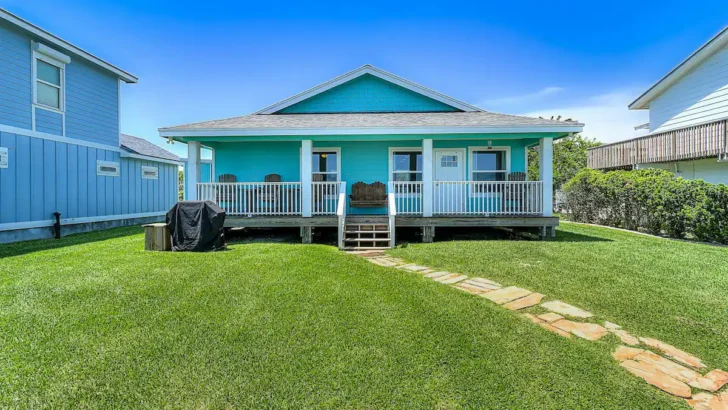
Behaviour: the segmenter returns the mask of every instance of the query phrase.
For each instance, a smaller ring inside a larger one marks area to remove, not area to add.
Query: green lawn
[[[140,228],[125,228],[53,240],[0,246],[0,407],[75,408],[440,408],[554,408],[686,408],[683,404],[628,374],[608,355],[617,343],[611,336],[595,343],[557,336],[490,302],[402,271],[379,267],[325,245],[234,244],[229,251],[205,254],[145,253]],[[397,255],[525,286],[576,303],[647,335],[659,336],[701,355],[713,365],[724,364],[726,321],[719,318],[718,310],[726,311],[726,275],[719,279],[715,258],[727,257],[726,250],[648,239],[588,228],[567,227],[559,242],[520,242],[504,241],[418,245],[394,251]],[[634,276],[652,282],[653,293],[647,293]],[[583,242],[597,235],[615,242]],[[646,254],[652,262],[637,262],[636,254]],[[679,269],[677,253],[685,254]],[[688,343],[694,335],[703,340]]]
[[[414,244],[391,251],[393,255],[422,264],[475,276],[482,276],[507,284],[525,287],[589,310],[600,319],[616,322],[635,335],[657,338],[696,355],[714,367],[728,369],[728,248],[655,238],[628,232],[563,222],[554,241],[475,241],[441,242],[433,244]]]

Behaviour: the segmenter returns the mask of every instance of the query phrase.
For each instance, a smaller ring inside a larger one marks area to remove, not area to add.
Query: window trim
[[[507,176],[511,171],[511,146],[468,146],[468,181],[475,182],[473,178],[473,173],[476,172],[505,173],[507,180]],[[475,152],[479,152],[482,151],[498,151],[505,152],[505,170],[501,171],[478,171],[473,169]],[[475,192],[474,185],[471,184],[471,188],[469,193],[471,197],[489,197],[498,194],[489,193]]]
[[[159,167],[142,165],[141,168],[141,175],[142,179],[154,180],[158,180],[159,178]],[[155,172],[154,176],[145,176],[145,172]]]
[[[46,54],[33,49],[32,54],[32,65],[31,63],[32,73],[31,77],[32,85],[32,99],[33,107],[47,110],[63,114],[65,114],[65,109],[66,103],[65,99],[66,95],[66,83],[65,79],[66,69],[66,63],[56,59]],[[54,87],[59,89],[59,107],[54,107],[38,102],[38,82]],[[38,78],[37,63],[39,60],[59,68],[60,86],[55,85]],[[35,126],[35,120],[33,125]]]
[[[120,176],[120,163],[118,162],[101,160],[97,160],[97,176],[101,176],[118,177]],[[100,167],[115,167],[117,171],[113,172],[107,171],[102,171]]]
[[[328,175],[335,174],[337,178],[336,177],[336,181],[323,181],[326,182],[341,182],[341,151],[340,147],[313,147],[312,150],[312,155],[316,153],[327,152],[335,152],[337,155],[337,172],[315,172],[313,169],[313,160],[312,162],[311,173],[312,183],[314,183],[313,179],[313,175],[318,174],[324,175]]]
[[[389,147],[388,153],[388,181],[397,182],[408,182],[406,181],[396,181],[394,178],[395,170],[394,172],[394,159],[393,157],[395,152],[411,152],[420,153],[423,157],[423,171],[396,171],[398,173],[404,173],[408,174],[415,173],[421,173],[424,179],[424,154],[421,146],[412,146],[410,147]],[[422,192],[397,193],[395,192],[396,197],[401,198],[419,198]],[[423,181],[409,181],[412,182],[418,182],[423,183]]]

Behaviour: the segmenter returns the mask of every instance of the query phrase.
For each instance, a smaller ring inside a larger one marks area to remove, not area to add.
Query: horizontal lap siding
[[[280,174],[283,182],[295,182],[300,181],[300,156],[301,142],[250,142],[248,143],[221,143],[209,144],[216,148],[215,157],[216,164],[215,169],[216,174],[215,179],[221,174],[232,174],[236,176],[238,182],[263,182],[266,174]]]
[[[672,86],[660,96],[650,102],[650,132],[659,132],[701,124],[721,119],[728,117],[728,48],[724,48],[704,62]]]
[[[35,110],[36,131],[47,133],[59,136],[63,134],[63,117],[60,113],[36,107]]]
[[[31,105],[32,101],[31,74],[31,59],[30,38],[20,33],[5,23],[0,23],[0,123],[21,128],[30,129],[32,125]]]
[[[66,136],[73,138],[115,146],[119,145],[118,88],[118,80],[115,76],[76,57],[66,68]]]
[[[28,222],[53,219],[53,212],[59,211],[63,218],[77,218],[166,211],[177,202],[177,165],[121,157],[117,152],[57,142],[10,133],[0,132],[0,146],[8,148],[9,158],[9,167],[0,171],[0,223]],[[121,163],[121,173],[119,177],[97,176],[96,163],[98,159]],[[141,165],[159,167],[159,180],[141,180]]]

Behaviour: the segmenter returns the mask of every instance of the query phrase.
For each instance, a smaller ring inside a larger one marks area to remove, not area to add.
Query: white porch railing
[[[543,181],[496,181],[488,182],[466,181],[454,181],[450,182],[436,181],[433,184],[433,215],[448,216],[460,215],[477,216],[534,216],[543,215]],[[405,182],[391,181],[389,191],[394,193],[394,200],[397,214],[418,216],[423,214],[423,207],[422,182]]]
[[[422,204],[422,192],[423,182],[390,181],[389,186],[389,193],[393,193],[394,205],[398,215],[422,215],[423,211]]]
[[[476,215],[499,216],[522,215],[543,215],[542,181],[495,181],[491,182],[461,181],[449,182],[435,181],[433,189],[433,215]]]
[[[334,182],[312,182],[312,215],[336,215],[337,211],[337,204],[339,200],[340,186],[346,183],[336,181]]]
[[[336,214],[338,218],[338,245],[339,249],[343,250],[345,245],[344,244],[345,231],[346,223],[346,211],[347,207],[346,200],[346,182],[341,182],[338,187],[339,191],[336,209]]]
[[[301,182],[240,182],[236,183],[197,183],[197,200],[209,200],[216,203],[229,215],[258,216],[271,216],[302,215]]]

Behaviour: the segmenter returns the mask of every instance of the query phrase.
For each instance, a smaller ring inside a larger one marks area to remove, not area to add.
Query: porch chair
[[[230,188],[224,189],[220,188],[217,190],[216,201],[217,203],[234,201],[237,196],[236,188]],[[236,183],[237,179],[235,175],[231,174],[221,174],[218,178],[218,183]]]
[[[521,184],[516,186],[505,186],[502,198],[502,209],[507,209],[505,205],[509,202],[513,202],[523,200],[527,201],[529,199],[527,196],[527,188]],[[513,172],[507,175],[507,181],[511,182],[515,182],[526,181],[527,175],[525,172]]]
[[[350,206],[353,207],[363,208],[380,207],[386,207],[387,205],[386,185],[381,182],[376,182],[369,184],[362,182],[358,182],[352,185],[352,193],[350,196]]]
[[[258,198],[266,207],[268,211],[274,212],[278,212],[282,211],[281,206],[281,187],[277,185],[270,186],[260,186],[258,194]],[[282,177],[278,174],[269,174],[264,177],[264,183],[275,183],[282,182]]]

